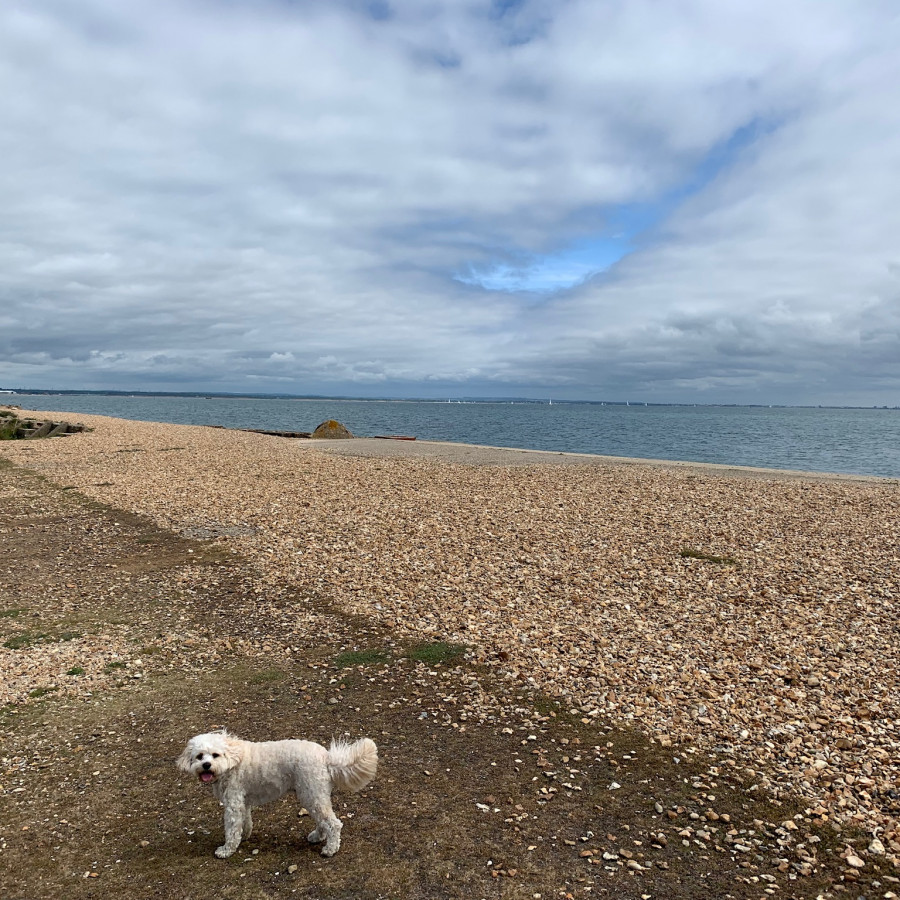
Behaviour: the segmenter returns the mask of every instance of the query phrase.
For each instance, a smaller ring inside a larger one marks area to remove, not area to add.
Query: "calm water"
[[[27,408],[101,414],[137,420],[247,428],[310,431],[327,418],[337,419],[358,435],[407,434],[422,439],[571,452],[900,477],[900,410],[721,407],[659,407],[564,404],[457,403],[414,401],[299,400],[230,398],[118,397],[84,395],[13,395],[7,400]]]

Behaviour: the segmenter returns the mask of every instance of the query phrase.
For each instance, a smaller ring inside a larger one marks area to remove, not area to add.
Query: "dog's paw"
[[[340,843],[332,845],[326,844],[322,849],[320,854],[324,857],[330,857],[336,854],[340,847]]]
[[[224,845],[218,847],[215,851],[215,856],[219,858],[226,858],[232,855],[234,851],[229,849]]]
[[[310,843],[316,843],[324,839],[323,838],[318,829],[314,829],[307,837],[307,841]]]

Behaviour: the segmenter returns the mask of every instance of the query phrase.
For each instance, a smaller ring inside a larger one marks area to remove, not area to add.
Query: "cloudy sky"
[[[364,396],[518,396],[645,401],[900,404],[900,6],[892,0],[166,0],[6,0],[0,7],[0,387],[319,393]]]

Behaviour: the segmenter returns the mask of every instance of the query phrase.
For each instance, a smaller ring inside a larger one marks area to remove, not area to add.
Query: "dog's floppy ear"
[[[224,739],[225,758],[231,766],[236,766],[241,763],[243,756],[244,742],[225,732]]]
[[[181,772],[190,773],[190,767],[193,755],[193,747],[190,741],[176,761],[176,766]]]

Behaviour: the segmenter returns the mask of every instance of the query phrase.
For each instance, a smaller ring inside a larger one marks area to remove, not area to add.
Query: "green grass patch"
[[[57,690],[57,687],[48,687],[44,688],[38,688],[30,691],[28,697],[36,699],[45,696]]]
[[[701,551],[688,548],[680,550],[680,557],[702,560],[724,565],[735,566],[738,564],[734,558],[725,556],[718,556]]]
[[[17,650],[43,643],[49,642],[53,640],[46,632],[24,632],[10,638],[4,642],[3,646],[9,649]]]
[[[0,611],[0,618],[16,618],[26,611],[24,608],[14,608]]]
[[[420,644],[410,650],[408,655],[411,659],[431,665],[438,665],[461,657],[466,651],[466,645],[443,642],[435,642],[426,644]]]
[[[126,668],[127,664],[123,661],[111,661],[104,666],[104,671],[108,673]]]
[[[276,669],[267,669],[253,674],[247,681],[251,684],[262,684],[278,682],[282,680],[286,677],[284,672]]]
[[[85,668],[78,666],[69,669],[65,674],[69,676],[79,676],[85,674]]]
[[[3,646],[7,648],[16,650],[45,643],[64,642],[80,637],[80,633],[76,632],[63,632],[56,634],[51,634],[46,632],[32,631],[26,631],[12,637],[5,641]]]
[[[390,657],[383,651],[376,649],[366,649],[358,651],[347,651],[340,654],[336,657],[334,662],[336,666],[343,668],[354,666],[379,664],[388,662]]]

